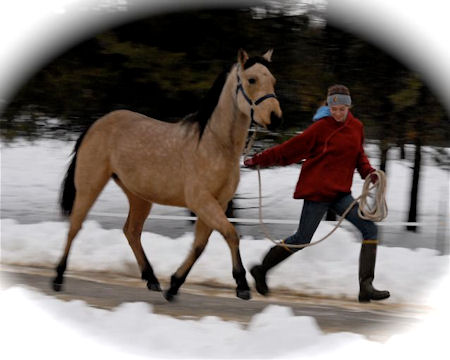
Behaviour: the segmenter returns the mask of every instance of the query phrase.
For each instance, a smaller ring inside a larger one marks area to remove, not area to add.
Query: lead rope
[[[355,204],[359,202],[358,215],[363,219],[378,222],[386,218],[388,214],[388,208],[385,200],[386,188],[386,178],[385,173],[381,170],[376,170],[368,175],[365,179],[363,186],[361,195],[354,200],[344,212],[337,223],[331,231],[320,239],[316,241],[305,244],[285,244],[283,240],[277,241],[273,239],[263,220],[262,207],[262,185],[260,168],[258,164],[257,168],[259,192],[259,221],[264,234],[271,241],[278,246],[282,246],[292,253],[292,248],[301,249],[307,247],[316,245],[329,237],[336,231]],[[244,162],[247,157],[256,137],[256,128],[244,151]],[[371,184],[371,174],[377,175],[377,180],[375,184]],[[369,205],[368,198],[376,197],[372,206]],[[370,192],[374,190],[374,195]]]

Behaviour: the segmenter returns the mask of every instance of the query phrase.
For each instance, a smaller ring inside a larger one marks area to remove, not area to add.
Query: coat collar
[[[344,122],[339,122],[332,117],[331,115],[326,117],[326,118],[330,124],[336,125],[338,127],[342,126],[347,125],[353,121],[355,119],[353,115],[350,110],[349,110],[346,118]]]

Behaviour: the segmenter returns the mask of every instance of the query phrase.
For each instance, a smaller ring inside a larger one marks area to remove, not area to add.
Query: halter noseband
[[[258,105],[265,100],[269,98],[276,98],[276,95],[273,93],[271,93],[264,95],[253,102],[250,98],[246,93],[243,87],[239,74],[239,66],[238,66],[236,74],[237,74],[237,81],[236,96],[238,96],[239,91],[241,91],[244,98],[250,106],[250,113],[251,121],[254,122],[254,110],[253,106],[257,106]]]

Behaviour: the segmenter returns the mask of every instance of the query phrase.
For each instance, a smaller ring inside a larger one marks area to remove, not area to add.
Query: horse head
[[[237,74],[236,99],[238,108],[244,113],[249,114],[251,120],[266,128],[274,128],[280,124],[282,119],[282,113],[279,102],[276,97],[274,89],[276,80],[268,68],[271,61],[273,50],[271,49],[261,56],[249,57],[246,51],[241,49],[238,51]]]

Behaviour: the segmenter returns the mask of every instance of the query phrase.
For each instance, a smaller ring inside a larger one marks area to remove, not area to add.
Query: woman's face
[[[340,122],[344,122],[347,116],[349,110],[349,106],[347,105],[332,105],[334,106],[330,106],[330,111],[332,116],[336,121]]]

